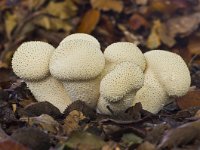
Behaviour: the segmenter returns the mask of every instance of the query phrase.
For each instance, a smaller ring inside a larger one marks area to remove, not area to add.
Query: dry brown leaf
[[[170,37],[176,37],[177,35],[182,36],[183,36],[183,37],[188,35],[197,29],[199,25],[200,21],[200,13],[198,12],[199,13],[195,13],[191,15],[182,16],[173,18],[168,20],[166,23],[166,27]]]
[[[189,50],[191,54],[195,55],[199,55],[200,53],[200,37],[195,37],[197,36],[193,37],[189,39],[188,50]]]
[[[16,27],[17,23],[17,18],[18,18],[16,14],[7,13],[6,15],[5,26],[7,37],[10,38],[11,36],[11,34],[14,28]]]
[[[129,23],[132,29],[135,30],[136,30],[143,26],[143,27],[147,27],[148,24],[145,18],[142,16],[138,14],[134,14],[130,17],[129,22]]]
[[[90,0],[92,7],[98,9],[106,11],[112,10],[120,13],[123,9],[123,5],[122,1],[118,0]]]
[[[65,118],[63,128],[66,134],[68,135],[72,133],[74,131],[79,129],[80,128],[79,124],[79,120],[80,121],[86,118],[83,114],[83,113],[76,110],[72,110],[74,111],[71,111],[67,117]]]
[[[44,12],[51,15],[55,17],[57,17],[61,19],[68,19],[68,18],[73,16],[75,15],[77,11],[77,7],[76,6],[73,2],[72,0],[64,0],[63,2],[59,2],[51,1],[45,9]]]
[[[30,150],[30,149],[21,144],[14,141],[10,139],[7,139],[0,142],[0,149],[3,150]]]
[[[86,12],[82,19],[80,24],[77,30],[77,32],[84,33],[91,33],[95,28],[99,21],[100,17],[100,12],[99,10],[91,9],[90,10]]]
[[[58,133],[61,129],[61,128],[60,124],[56,121],[55,121],[51,116],[44,114],[42,115],[41,115],[37,117],[24,117],[19,119],[22,121],[23,121],[27,122],[30,126],[36,125],[40,127],[44,130],[48,131],[55,134]]]
[[[176,101],[178,105],[181,109],[186,109],[190,107],[199,106],[200,106],[200,90],[193,90],[195,91],[190,91],[184,96],[177,99]]]
[[[147,47],[151,49],[158,48],[160,46],[161,42],[161,40],[158,34],[158,30],[160,27],[160,22],[161,21],[157,20],[155,22],[154,20],[153,28],[152,26],[151,32],[147,40]]]
[[[163,136],[162,140],[158,147],[161,149],[169,149],[175,147],[177,147],[181,145],[185,145],[194,142],[196,142],[194,141],[200,139],[200,120],[197,121],[185,124],[175,129],[170,130],[167,132],[166,132],[165,136]]]

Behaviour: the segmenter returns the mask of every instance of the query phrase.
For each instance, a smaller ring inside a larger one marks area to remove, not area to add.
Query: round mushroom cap
[[[55,49],[53,46],[47,43],[38,41],[33,41],[29,42],[26,42],[19,46],[19,47],[15,53],[14,54],[12,60],[12,68],[16,75],[23,79],[32,81],[33,80],[40,80],[50,75],[49,66],[50,57]]]
[[[174,53],[166,51],[160,50],[155,50],[147,52],[144,54],[147,62],[148,66],[150,66],[160,84],[162,85],[164,89],[168,94],[170,96],[181,96],[185,94],[186,94],[189,89],[191,82],[190,72],[189,71],[187,66],[182,58],[178,55]]]
[[[145,70],[144,86],[140,89],[137,92],[135,97],[133,101],[133,105],[134,105],[140,101],[144,109],[152,113],[156,113],[166,104],[168,97],[167,93],[165,92],[163,88],[159,82],[156,78],[150,67]]]
[[[88,34],[82,33],[74,33],[76,34],[72,34],[63,39],[60,44],[63,45],[61,44],[65,44],[69,41],[78,40],[83,40],[92,42],[94,44],[100,48],[100,44],[98,40],[94,37]]]
[[[75,80],[85,80],[92,79],[98,76],[102,71],[105,65],[105,59],[102,52],[101,52],[100,48],[93,44],[92,42],[78,39],[78,40],[69,41],[65,44],[59,45],[57,49],[54,52],[51,58],[50,63],[50,71],[53,76],[59,79],[64,80],[72,81]]]
[[[125,61],[129,61],[134,63],[141,67],[141,68],[144,72],[146,64],[145,58],[143,54],[139,48],[134,44],[129,42],[118,42],[110,45],[106,48],[104,52],[104,56],[106,60],[107,61],[113,63],[120,63]]]
[[[114,70],[113,70],[105,76],[102,80],[100,84],[100,95],[105,99],[110,102],[115,102],[121,100],[125,95],[142,87],[143,86],[144,78],[143,72],[138,65],[135,64],[130,62],[124,62],[122,63],[117,65]]]

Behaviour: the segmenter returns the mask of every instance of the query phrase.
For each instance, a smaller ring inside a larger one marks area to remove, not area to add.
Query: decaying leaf
[[[96,26],[99,21],[100,17],[100,12],[99,10],[91,9],[90,10],[86,12],[82,19],[80,24],[77,30],[77,32],[84,33],[90,33],[94,30]]]
[[[146,141],[147,142],[142,143],[137,149],[138,150],[156,150],[156,145],[154,145]]]
[[[9,39],[11,36],[11,34],[14,28],[16,27],[17,23],[17,18],[18,18],[16,14],[7,13],[6,15],[5,26],[6,32]]]
[[[75,133],[69,138],[67,142],[66,142],[64,147],[69,148],[81,150],[85,150],[86,149],[91,150],[95,150],[100,149],[104,144],[105,146],[105,142],[99,137],[90,133],[84,132],[78,132],[76,133]]]
[[[48,5],[44,11],[46,13],[51,15],[55,17],[57,17],[61,19],[68,19],[70,17],[75,15],[77,10],[77,8],[75,4],[74,4],[72,0],[64,0],[63,2],[59,2],[51,1]]]
[[[44,130],[48,131],[55,134],[58,133],[61,129],[61,128],[60,124],[56,121],[50,116],[45,114],[42,115],[38,117],[30,117],[30,118],[28,117],[20,118],[21,121],[23,121],[27,122],[30,126],[38,126]]]
[[[151,32],[147,40],[147,47],[151,49],[158,48],[160,46],[161,42],[161,40],[158,33],[158,29],[160,28],[160,21],[156,20],[158,21],[154,21],[153,28],[152,26]]]
[[[122,1],[118,0],[90,0],[92,7],[98,9],[106,11],[112,10],[117,12],[121,12],[123,9],[123,5]]]
[[[200,139],[200,122],[199,120],[197,121],[185,124],[175,129],[169,130],[171,131],[166,132],[166,134],[163,138],[160,144],[159,143],[159,148],[165,148],[171,149],[169,148],[177,147],[181,145],[185,145],[193,142]]]
[[[141,27],[144,26],[142,27],[147,27],[148,24],[145,18],[142,16],[138,14],[134,14],[130,17],[129,22],[129,23],[131,27],[133,30],[137,30]]]
[[[166,27],[170,37],[176,37],[177,35],[182,36],[183,36],[183,37],[188,35],[197,29],[199,25],[200,21],[200,13],[199,12],[189,15],[182,16],[178,17],[173,17],[175,18],[169,19],[166,23]]]
[[[70,25],[68,21],[56,18],[49,17],[45,16],[41,16],[43,17],[34,20],[34,22],[35,24],[40,26],[48,30],[57,30],[55,31],[59,30],[70,31],[72,30],[72,26]]]
[[[141,138],[136,135],[132,133],[126,133],[128,134],[124,134],[121,139],[121,145],[130,147],[132,144],[137,144],[142,143],[143,139],[142,141],[142,138]]]
[[[8,140],[4,140],[0,142],[0,149],[3,150],[30,150],[30,149],[24,146],[23,145],[16,142],[10,139],[6,139]]]
[[[200,53],[200,37],[195,36],[195,37],[190,38],[189,40],[188,49],[191,54],[195,55],[199,55]]]
[[[176,101],[178,105],[181,109],[186,109],[190,107],[200,106],[200,90],[193,90],[195,91],[190,91],[184,96],[177,99]]]
[[[73,110],[73,111],[69,113],[69,115],[65,118],[63,127],[64,131],[67,135],[71,134],[72,132],[77,130],[80,129],[79,121],[80,121],[86,118],[83,114],[83,113],[76,110]]]

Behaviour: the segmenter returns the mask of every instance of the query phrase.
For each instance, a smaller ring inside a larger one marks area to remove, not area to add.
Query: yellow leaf
[[[7,13],[6,16],[5,24],[6,32],[9,39],[11,36],[11,34],[14,28],[16,27],[17,23],[17,16],[14,14]]]
[[[158,29],[160,26],[159,22],[161,21],[154,21],[154,24],[151,30],[151,32],[147,40],[147,47],[151,49],[152,49],[156,48],[160,46],[161,42],[160,38],[158,34]]]
[[[92,7],[98,9],[106,11],[112,10],[120,13],[123,9],[123,5],[122,1],[116,0],[92,0],[90,1],[92,6]]]
[[[67,31],[67,32],[72,30],[72,26],[66,21],[61,19],[48,17],[46,16],[42,16],[44,17],[41,17],[35,20],[34,22],[35,24],[40,26],[48,30],[62,30]]]
[[[76,6],[72,1],[73,0],[66,0],[62,2],[57,2],[51,1],[45,9],[45,12],[53,16],[58,17],[61,19],[68,19],[68,18],[73,16],[75,15],[77,11],[77,7]]]
[[[68,135],[74,131],[79,129],[80,128],[79,121],[80,121],[86,118],[83,114],[83,113],[76,110],[72,110],[74,111],[71,111],[67,117],[65,118],[63,128],[66,134],[68,134]]]
[[[80,24],[77,30],[77,32],[86,33],[91,33],[95,28],[99,21],[100,17],[100,12],[99,10],[91,9],[90,10],[86,12],[82,19]]]

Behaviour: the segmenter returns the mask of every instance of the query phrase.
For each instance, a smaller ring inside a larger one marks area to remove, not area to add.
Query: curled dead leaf
[[[158,147],[161,149],[169,149],[174,147],[178,148],[177,147],[181,145],[185,145],[193,142],[196,140],[200,139],[200,122],[199,120],[197,121],[185,124],[175,129],[170,130],[165,134],[167,135],[163,136],[162,140]]]
[[[74,111],[71,111],[67,117],[65,118],[63,127],[64,131],[67,135],[71,134],[72,132],[77,130],[80,129],[79,121],[80,121],[86,118],[83,114],[82,112],[76,110],[72,110]]]
[[[100,11],[95,9],[91,9],[87,11],[83,17],[79,26],[77,29],[77,32],[84,33],[91,33],[95,28],[99,21],[100,17]]]
[[[44,114],[42,115],[41,115],[37,117],[26,117],[20,118],[21,121],[25,121],[26,122],[31,126],[35,125],[38,126],[44,130],[48,131],[55,134],[59,132],[61,129],[61,128],[60,124],[56,121],[50,116],[45,114]]]

